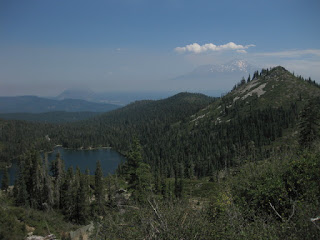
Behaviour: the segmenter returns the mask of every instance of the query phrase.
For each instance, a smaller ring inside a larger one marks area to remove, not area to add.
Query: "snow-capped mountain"
[[[237,72],[247,74],[254,72],[257,68],[246,61],[244,60],[234,60],[225,64],[213,65],[212,64],[199,66],[193,70],[190,74],[194,73],[201,74],[221,73],[235,73]]]
[[[226,90],[231,88],[244,77],[247,78],[249,74],[253,74],[259,67],[253,65],[245,60],[237,59],[231,61],[224,64],[216,64],[200,65],[190,72],[184,75],[179,76],[171,80],[170,85],[171,83],[172,88],[179,88],[183,87],[185,91],[190,91],[215,90]]]

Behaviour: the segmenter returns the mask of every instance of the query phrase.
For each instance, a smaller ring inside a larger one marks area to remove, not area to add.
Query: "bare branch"
[[[148,198],[148,201],[154,212],[161,223],[161,224],[163,227],[165,231],[167,229],[167,225],[166,224],[163,220],[161,216],[158,212],[157,210],[157,206],[155,202],[154,202],[156,206],[156,207],[152,204],[150,200]]]
[[[275,208],[271,203],[270,201],[269,204],[279,218],[284,222],[284,220],[280,214],[279,214]]]
[[[320,216],[315,217],[317,218],[311,218],[310,220],[313,222],[320,220]]]
[[[292,212],[287,221],[289,222],[294,215],[295,211],[295,203],[293,203],[293,207]]]
[[[320,216],[316,216],[318,217],[312,218],[310,220],[316,227],[316,228],[320,230],[320,228],[316,223],[316,221],[320,220]]]
[[[294,215],[295,213],[295,202],[293,203],[292,208],[292,212],[286,221],[283,217],[282,217],[271,203],[270,201],[269,204],[279,218],[284,222],[289,222]]]

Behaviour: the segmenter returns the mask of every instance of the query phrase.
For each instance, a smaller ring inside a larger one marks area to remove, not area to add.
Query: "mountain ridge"
[[[308,99],[320,96],[320,88],[313,80],[304,80],[301,76],[297,76],[280,66],[269,69],[262,69],[260,73],[256,71],[250,80],[243,80],[236,85],[235,85],[233,89],[217,101],[208,106],[195,115],[193,120],[203,115],[214,118],[218,122],[223,119],[226,121],[231,119],[233,115],[231,114],[241,108],[244,115],[245,114],[252,110],[265,109],[269,107],[273,108],[282,107],[290,107],[290,104],[295,103],[302,106]]]
[[[16,97],[0,97],[0,113],[40,113],[57,111],[76,112],[86,111],[97,112],[105,112],[113,110],[119,107],[119,106],[111,104],[101,103],[96,103],[83,100],[79,99],[71,99],[57,100],[45,98],[34,96],[18,96]]]

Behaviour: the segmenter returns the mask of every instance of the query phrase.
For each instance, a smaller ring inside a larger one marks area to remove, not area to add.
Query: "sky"
[[[221,1],[209,0],[185,1],[177,0],[26,0],[0,0],[0,96],[31,95],[54,96],[69,88],[84,88],[99,92],[118,91],[170,91],[170,81],[178,76],[184,75],[199,66],[207,64],[223,64],[233,59],[243,59],[259,67],[269,67],[281,65],[296,73],[320,82],[320,0],[227,0]],[[219,90],[216,86],[228,91],[229,85],[214,80],[209,84],[195,81],[194,89]],[[180,88],[175,90],[184,90],[183,80]]]

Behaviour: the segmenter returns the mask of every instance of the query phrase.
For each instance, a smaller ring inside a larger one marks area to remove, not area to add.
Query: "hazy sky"
[[[298,74],[320,81],[320,0],[221,0],[217,1],[211,0],[184,1],[179,0],[28,0],[0,0],[0,96],[31,94],[44,96],[57,94],[69,87],[89,88],[95,91],[160,91],[170,89],[170,80],[191,71],[199,65],[224,63],[234,58],[245,59],[255,65],[263,67],[282,65]],[[200,86],[204,89],[216,90],[214,80],[210,86]],[[199,83],[195,82],[195,88],[199,89]]]

